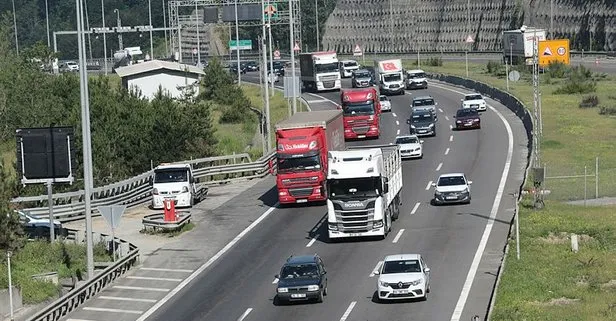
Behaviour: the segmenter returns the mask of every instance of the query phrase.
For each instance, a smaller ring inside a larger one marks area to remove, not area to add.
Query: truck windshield
[[[332,199],[364,199],[367,197],[376,197],[380,195],[380,181],[378,177],[370,177],[368,178],[336,179],[332,179],[328,180],[329,189],[329,197]]]
[[[343,107],[343,115],[346,116],[370,115],[375,115],[374,102],[372,101],[364,101],[366,102],[354,103],[346,103]]]
[[[188,169],[162,169],[155,171],[154,183],[166,183],[187,182],[188,180]]]
[[[344,65],[344,67],[353,67],[358,66],[357,62],[345,62]]]
[[[409,80],[410,79],[425,78],[426,77],[425,73],[409,73],[408,76]]]
[[[324,64],[315,64],[315,72],[318,73],[338,72],[339,72],[339,68],[338,63],[328,63]]]
[[[401,81],[402,79],[401,75],[398,73],[394,74],[389,74],[383,75],[383,81],[386,82],[392,82]]]
[[[319,155],[314,156],[293,158],[277,158],[278,170],[279,173],[299,171],[306,170],[317,170],[321,168]]]

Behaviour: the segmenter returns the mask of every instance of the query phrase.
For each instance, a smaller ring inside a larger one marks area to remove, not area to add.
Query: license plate
[[[176,199],[176,196],[167,196],[169,197],[165,197],[165,199],[169,199],[173,200]]]
[[[300,294],[291,294],[291,298],[305,298],[306,296],[307,295],[302,293]]]
[[[296,203],[305,203],[309,200],[305,199],[300,199],[296,200]]]
[[[364,138],[367,136],[365,135],[358,135],[358,138]]]
[[[350,233],[349,236],[352,237],[357,237],[361,236],[361,233]]]
[[[448,196],[450,197],[446,197],[446,199],[450,200],[454,200],[458,198],[454,196]]]
[[[393,293],[396,294],[407,294],[409,293],[408,290],[394,290]]]
[[[472,123],[466,123],[465,126],[471,126],[474,124]]]

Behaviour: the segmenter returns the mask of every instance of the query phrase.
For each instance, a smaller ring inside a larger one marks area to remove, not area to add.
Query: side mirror
[[[407,124],[410,124],[411,122],[410,118],[409,120],[408,118],[406,121]]]
[[[325,275],[327,274],[327,271],[323,271],[322,274]]]
[[[379,275],[380,273],[380,271],[376,270],[372,272],[374,273],[372,274],[376,275]]]
[[[422,140],[420,140],[420,144],[423,144],[425,142]]]
[[[432,183],[431,185],[432,187],[436,187],[436,183]]]
[[[423,270],[427,273],[431,272],[430,271],[430,268],[428,267],[427,267]]]
[[[435,106],[439,105],[438,104],[438,102],[435,102]]]
[[[274,276],[276,280],[277,279],[280,279],[279,275],[278,274]]]
[[[453,117],[454,119],[458,117],[456,116],[455,114]]]
[[[467,184],[470,185],[472,184],[472,181],[467,181]]]
[[[389,187],[388,180],[389,179],[385,178],[383,180],[383,193],[385,193],[385,194],[389,192]]]

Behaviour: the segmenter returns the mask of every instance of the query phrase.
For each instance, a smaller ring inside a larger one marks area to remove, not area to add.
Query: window
[[[453,186],[466,185],[466,181],[463,176],[451,176],[447,177],[440,177],[437,185],[440,186]]]
[[[384,264],[382,274],[408,273],[415,273],[422,272],[421,263],[417,260],[396,260],[394,261],[386,261]]]
[[[187,169],[161,169],[155,171],[154,183],[165,183],[184,182],[188,181],[189,174]]]

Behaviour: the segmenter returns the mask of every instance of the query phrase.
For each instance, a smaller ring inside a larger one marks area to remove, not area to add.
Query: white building
[[[199,81],[205,74],[203,70],[195,66],[165,61],[154,60],[117,68],[116,72],[121,78],[123,87],[129,89],[137,89],[141,91],[143,98],[153,99],[161,86],[164,93],[174,98],[179,98],[187,87],[193,87],[196,95],[199,93]]]

